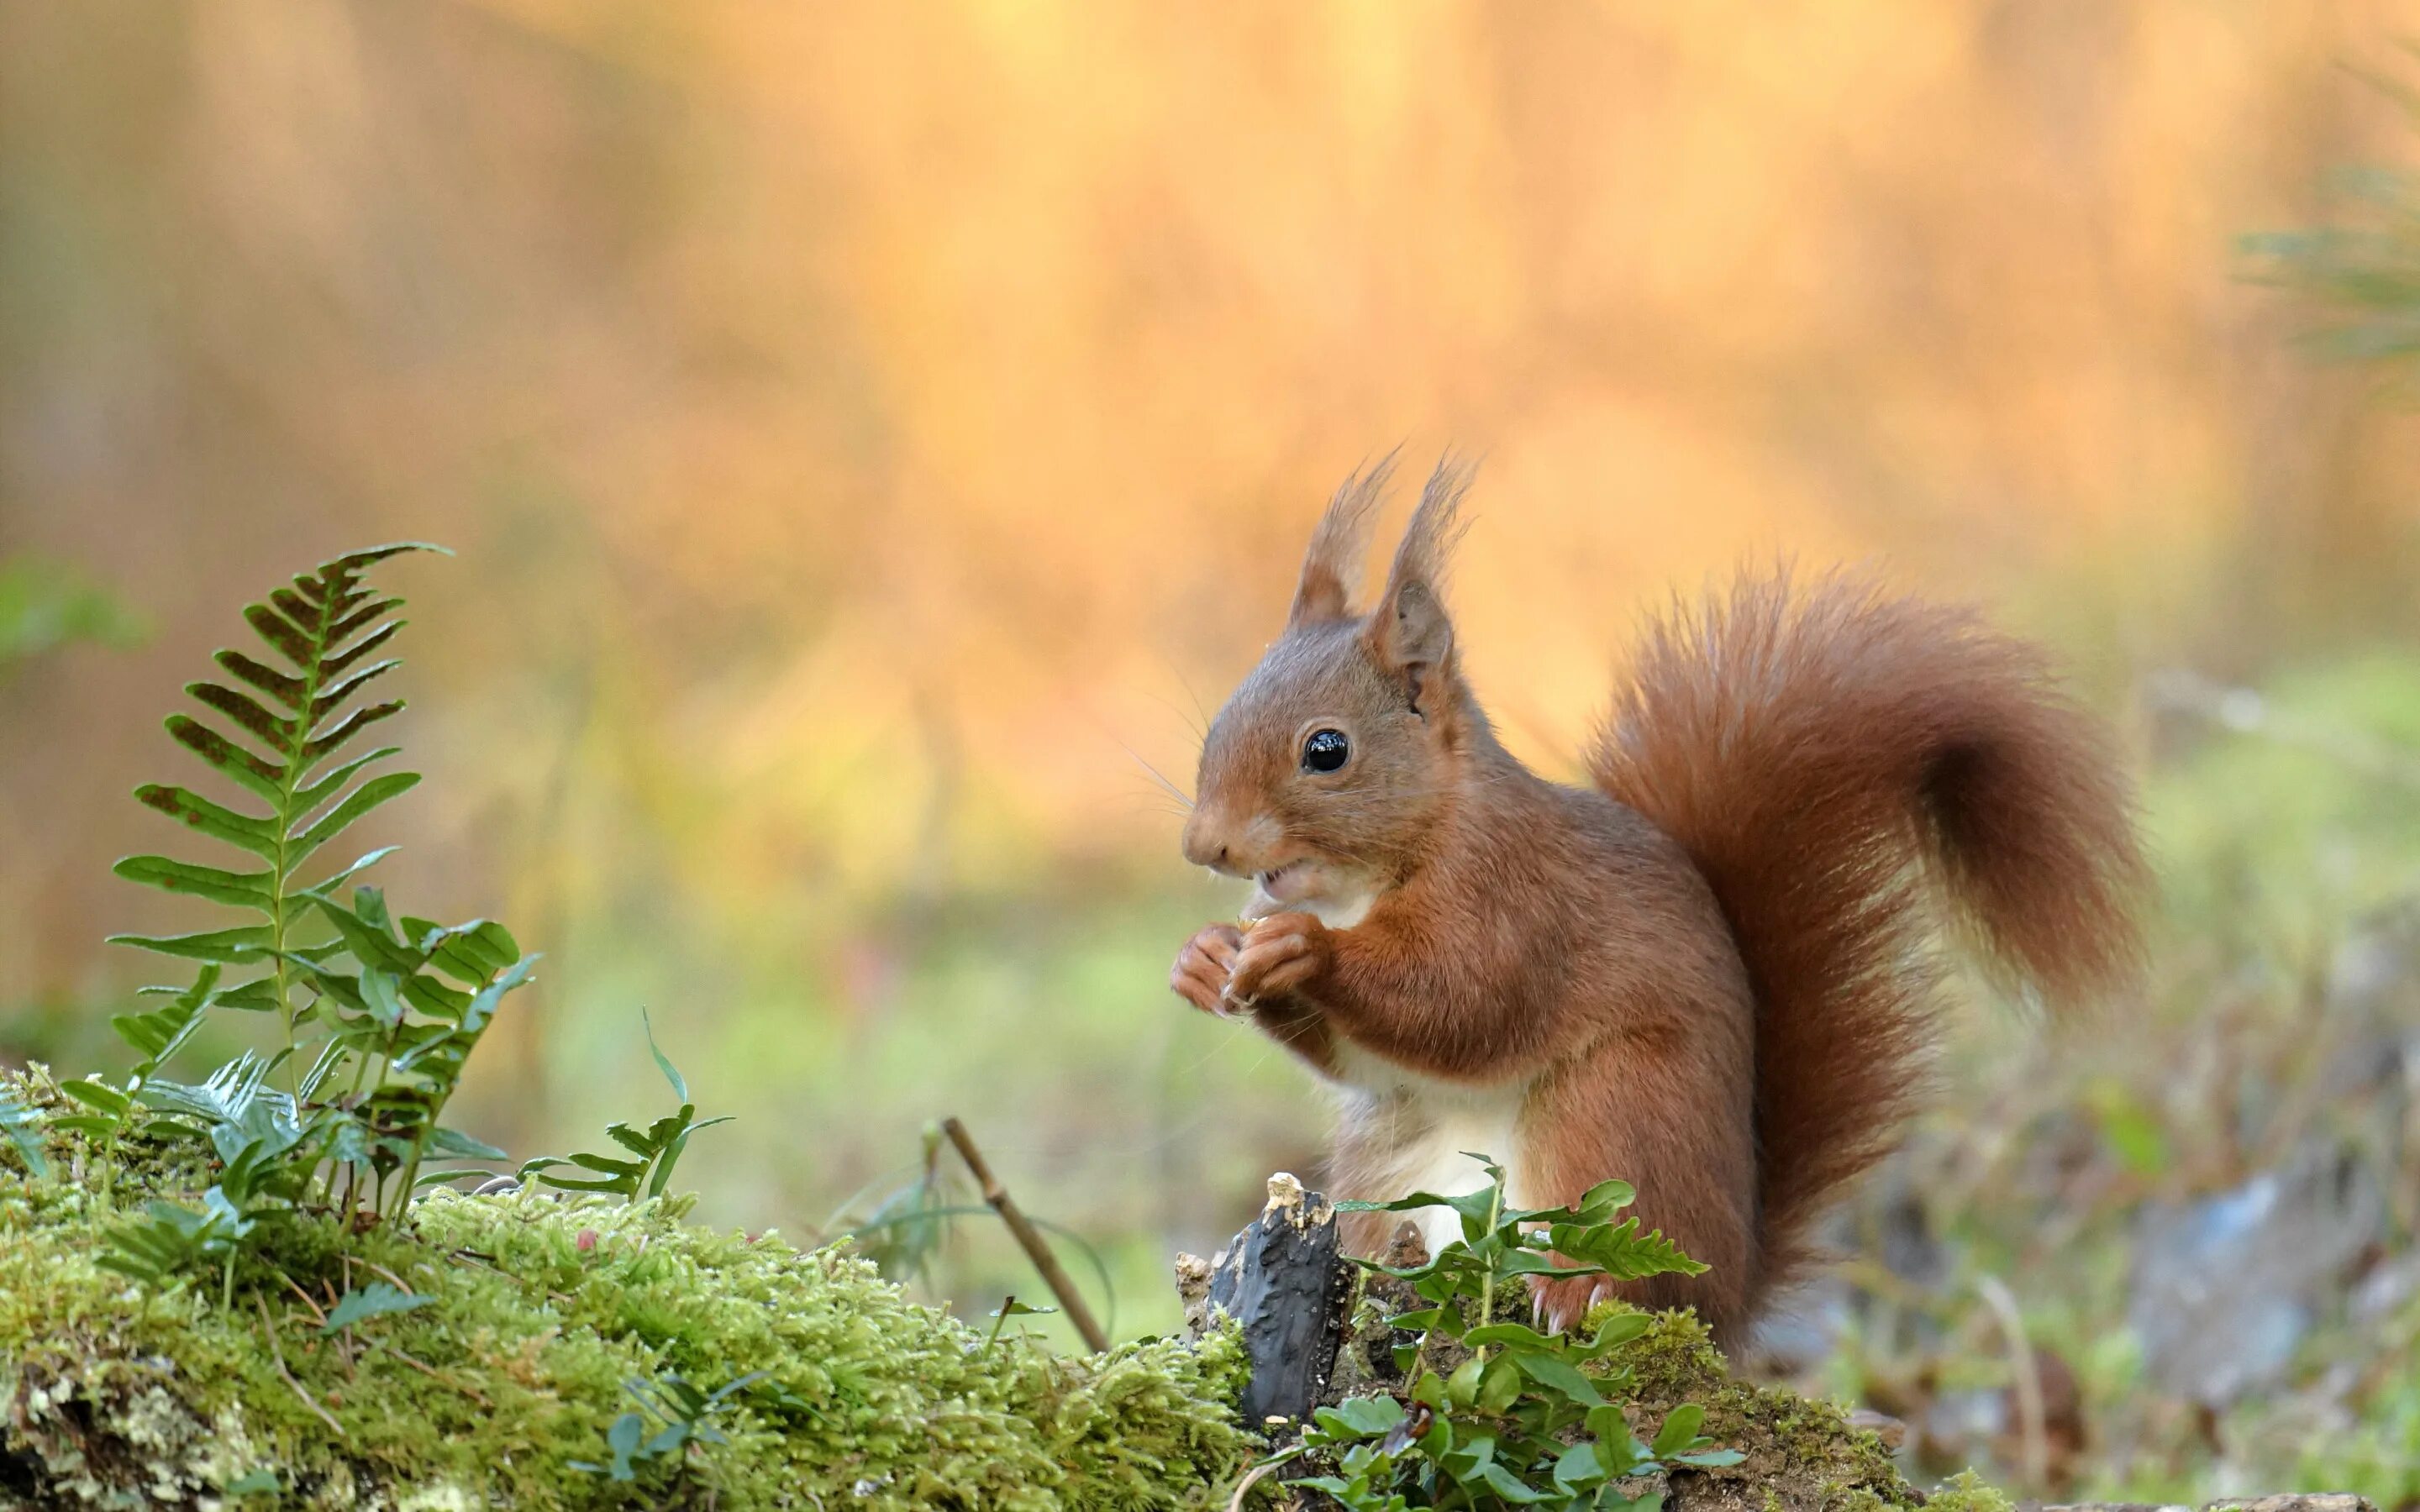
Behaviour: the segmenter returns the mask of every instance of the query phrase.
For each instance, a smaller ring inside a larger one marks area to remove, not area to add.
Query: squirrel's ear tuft
[[[1348,477],[1333,496],[1312,534],[1287,622],[1287,628],[1349,618],[1351,593],[1358,581],[1375,513],[1393,471],[1396,454],[1391,451],[1366,471]]]
[[[1470,483],[1471,470],[1449,457],[1432,474],[1395,555],[1383,595],[1371,613],[1366,637],[1380,663],[1404,676],[1415,711],[1426,713],[1437,682],[1451,673],[1454,634],[1443,599],[1443,581],[1453,549],[1466,528],[1459,508]]]

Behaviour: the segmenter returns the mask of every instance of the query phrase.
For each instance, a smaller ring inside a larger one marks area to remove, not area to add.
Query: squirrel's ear
[[[1471,478],[1468,468],[1443,460],[1430,479],[1395,555],[1382,598],[1372,611],[1365,638],[1379,662],[1404,677],[1415,712],[1426,714],[1437,684],[1452,671],[1453,630],[1441,593],[1450,557],[1464,530],[1459,508]]]
[[[1350,594],[1358,580],[1375,512],[1394,467],[1395,454],[1390,452],[1366,471],[1348,477],[1331,499],[1311,539],[1287,622],[1287,628],[1348,618]]]

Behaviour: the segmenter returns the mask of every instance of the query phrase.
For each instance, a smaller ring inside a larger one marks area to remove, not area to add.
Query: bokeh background
[[[548,964],[474,1065],[466,1125],[526,1156],[661,1104],[640,1010],[723,1126],[684,1165],[713,1222],[834,1237],[899,1204],[971,1198],[921,1132],[954,1112],[1098,1294],[1097,1257],[1124,1335],[1173,1325],[1166,1263],[1234,1229],[1272,1168],[1315,1168],[1326,1116],[1306,1076],[1247,1031],[1182,1011],[1161,984],[1175,945],[1238,900],[1183,868],[1173,844],[1200,725],[1278,625],[1308,522],[1345,471],[1392,446],[1483,457],[1455,602],[1481,691],[1525,756],[1566,775],[1642,612],[1745,559],[1858,560],[2052,640],[2138,761],[2167,882],[2154,982],[2104,1030],[2048,1037],[1963,991],[1947,1104],[1842,1221],[1843,1261],[1756,1363],[1907,1417],[1926,1467],[1978,1463],[2027,1490],[2179,1496],[2320,1483],[2420,1497],[2420,451],[2399,363],[2420,335],[2412,4],[2219,0],[1627,4],[678,6],[511,0],[287,6],[0,0],[0,1053],[115,1065],[104,1023],[153,967],[103,934],[194,921],[107,871],[113,856],[178,842],[127,791],[194,775],[157,727],[253,594],[343,548],[407,537],[454,548],[383,570],[413,604],[401,738],[427,782],[377,818],[391,895],[426,916],[501,916]],[[934,1298],[976,1314],[1032,1281],[990,1224],[869,1235]]]

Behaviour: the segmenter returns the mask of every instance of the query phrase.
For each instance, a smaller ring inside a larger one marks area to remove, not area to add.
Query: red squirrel
[[[2139,963],[2132,903],[2145,883],[2128,789],[2103,730],[2057,691],[2037,649],[1986,629],[1970,612],[1893,595],[1854,577],[1755,576],[1652,625],[1576,788],[1540,779],[1501,746],[1465,678],[1442,586],[1468,475],[1442,465],[1426,486],[1374,605],[1357,612],[1348,601],[1388,471],[1384,464],[1340,488],[1313,532],[1284,630],[1209,727],[1182,846],[1189,862],[1255,883],[1243,926],[1211,923],[1183,947],[1171,985],[1200,1010],[1246,1016],[1342,1092],[1330,1193],[1362,1199],[1476,1190],[1485,1180],[1466,1150],[1496,1157],[1519,1207],[1566,1205],[1609,1176],[1636,1184],[1638,1216],[1712,1268],[1700,1276],[1544,1281],[1532,1299],[1544,1323],[1565,1329],[1599,1298],[1695,1307],[1720,1343],[1736,1348],[1761,1306],[1804,1272],[1824,1205],[1886,1151],[1920,1093],[1933,1034],[1937,922],[1950,922],[1999,973],[2055,1011],[2121,988]],[[1378,1214],[1356,1214],[1347,1243],[1368,1255],[1386,1238]]]

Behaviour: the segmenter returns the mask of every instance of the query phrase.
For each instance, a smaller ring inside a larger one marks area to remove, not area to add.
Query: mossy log
[[[1702,1432],[1745,1458],[1734,1467],[1684,1470],[1626,1487],[1632,1494],[1660,1490],[1668,1512],[1866,1512],[1921,1507],[1931,1512],[2015,1512],[2016,1503],[1969,1473],[1927,1491],[1909,1481],[1869,1414],[1736,1379],[1694,1314],[1678,1310],[1655,1315],[1643,1334],[1605,1361],[1607,1371],[1628,1370],[1626,1410],[1635,1430],[1650,1433],[1674,1407],[1693,1402],[1706,1409]],[[1291,1442],[1311,1411],[1353,1396],[1399,1391],[1405,1380],[1395,1352],[1418,1337],[1388,1326],[1386,1319],[1420,1304],[1405,1284],[1355,1264],[1340,1250],[1332,1205],[1288,1175],[1272,1176],[1265,1210],[1210,1261],[1180,1256],[1177,1279],[1191,1332],[1202,1339],[1231,1328],[1258,1386],[1243,1397],[1277,1447]],[[2365,1499],[2341,1493],[2212,1501],[2201,1512],[2377,1512]],[[1416,1228],[1407,1223],[1398,1230],[1384,1260],[1399,1268],[1419,1264],[1427,1257]],[[2057,1508],[2026,1503],[2024,1512],[2193,1512],[2190,1508],[2085,1504]],[[1424,1361],[1449,1374],[1461,1357],[1450,1346]],[[1516,1292],[1497,1316],[1518,1319],[1524,1302]],[[1585,1327],[1593,1332],[1615,1303],[1591,1311]]]
[[[132,1160],[107,1162],[61,1134],[43,1180],[0,1152],[0,1507],[602,1508],[1184,1508],[1221,1506],[1257,1447],[1232,1411],[1245,1373],[1233,1330],[1060,1357],[1011,1326],[996,1338],[904,1295],[861,1257],[688,1224],[685,1201],[430,1194],[403,1224],[348,1233],[334,1219],[295,1214],[234,1269],[161,1288],[102,1269],[103,1231],[173,1180]],[[640,1464],[628,1483],[608,1474],[610,1429],[638,1406],[625,1386],[676,1375],[708,1391],[761,1371],[717,1421],[724,1439]],[[380,1278],[429,1301],[343,1330],[325,1327],[335,1296]],[[56,1104],[39,1081],[17,1087],[36,1105]]]
[[[1283,1443],[1295,1430],[1269,1418],[1302,1420],[1314,1408],[1356,1396],[1392,1391],[1404,1383],[1394,1350],[1417,1339],[1387,1326],[1386,1319],[1419,1304],[1403,1283],[1364,1271],[1341,1255],[1331,1204],[1283,1173],[1270,1180],[1267,1208],[1210,1262],[1180,1257],[1178,1286],[1198,1337],[1220,1326],[1233,1327],[1255,1382],[1276,1383],[1244,1398],[1267,1412],[1246,1414]],[[1693,1314],[1662,1314],[1606,1364],[1632,1369],[1634,1426],[1649,1434],[1672,1407],[1694,1401],[1707,1408],[1706,1433],[1748,1456],[1741,1465],[1720,1470],[1677,1472],[1661,1487],[1673,1512],[1820,1512],[1925,1504],[1926,1495],[1906,1480],[1882,1440],[1832,1404],[1736,1381]],[[1405,1224],[1386,1258],[1400,1267],[1425,1259],[1416,1229]],[[1951,1493],[1951,1509],[1965,1496],[1985,1511],[2009,1504],[1998,1493],[1978,1487]],[[1442,1351],[1427,1364],[1449,1374],[1460,1359]],[[1515,1317],[1525,1304],[1515,1293],[1502,1317]]]

